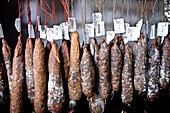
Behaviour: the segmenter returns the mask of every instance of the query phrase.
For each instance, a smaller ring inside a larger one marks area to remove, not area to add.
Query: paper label
[[[100,22],[102,20],[102,16],[101,12],[96,12],[98,13],[93,13],[93,23]]]
[[[153,25],[151,26],[150,39],[155,39],[155,25]]]
[[[49,42],[53,42],[53,40],[55,37],[54,28],[46,28],[47,35],[47,39]]]
[[[125,23],[125,33],[122,35],[125,37],[129,36],[128,35],[128,30],[130,26],[130,24],[129,23]]]
[[[94,37],[94,24],[93,23],[91,24],[85,24],[85,32],[86,36],[90,37]]]
[[[139,32],[145,33],[145,25],[143,23],[143,19],[141,19],[136,25],[137,28],[138,26]]]
[[[2,25],[0,23],[0,38],[4,38],[3,29],[2,30]]]
[[[128,43],[128,39],[127,38],[123,38],[124,44],[127,44]]]
[[[161,39],[161,44],[162,44],[164,40],[164,35]]]
[[[118,19],[115,19],[113,20],[114,24],[114,30],[116,34],[120,33],[124,33],[125,32],[124,19],[122,18]]]
[[[28,37],[31,38],[35,38],[34,28],[32,24],[28,24]]]
[[[160,22],[158,23],[157,32],[157,36],[166,36],[168,33],[168,25],[169,27],[168,22]]]
[[[57,36],[53,38],[56,40],[63,39],[62,32],[61,28],[59,27],[61,26],[53,25],[55,35]]]
[[[140,36],[140,32],[138,27],[129,27],[128,32],[128,36],[127,37],[128,41],[137,41]]]
[[[113,31],[106,31],[106,41],[108,45],[112,40],[113,40],[115,36],[115,32]]]
[[[69,32],[73,32],[76,31],[76,18],[72,17],[69,17],[68,20],[68,25],[69,27],[68,28]]]
[[[97,22],[97,26],[95,30],[96,36],[100,36],[105,35],[105,25],[104,21],[100,21],[102,22]]]
[[[46,39],[47,33],[46,35],[46,30],[47,26],[45,25],[39,25],[40,30],[39,28],[40,34],[40,38],[45,39]]]
[[[149,32],[148,28],[149,30],[149,23],[147,19],[146,21],[146,36]]]
[[[60,27],[62,31],[62,36],[65,38],[63,39],[70,40],[69,36],[68,27],[68,23],[66,22],[64,22],[60,24]]]
[[[18,32],[21,32],[21,18],[16,18],[15,21],[15,27]]]

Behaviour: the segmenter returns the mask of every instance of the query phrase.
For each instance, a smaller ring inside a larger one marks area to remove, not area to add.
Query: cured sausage
[[[119,90],[121,77],[122,69],[122,54],[120,49],[119,48],[117,42],[118,44],[118,40],[115,36],[115,41],[113,46],[111,48],[111,76],[112,90],[112,96],[114,96],[114,93]]]
[[[105,104],[106,102],[106,101],[109,96],[110,91],[111,87],[110,81],[109,70],[109,49],[110,49],[106,42],[105,43],[105,39],[103,38],[101,38],[100,43],[99,58],[99,85],[100,89],[99,93],[102,99],[105,100]]]
[[[63,67],[65,78],[66,81],[68,81],[69,74],[70,60],[69,50],[68,45],[66,40],[63,40],[60,48],[62,61]]]
[[[76,101],[80,99],[82,95],[81,82],[80,64],[80,47],[79,36],[77,32],[73,32],[71,37],[71,41],[70,56],[70,67],[68,81],[69,97],[71,99],[70,103],[70,107],[74,107],[76,105]]]
[[[131,48],[129,44],[126,44],[125,49],[124,62],[122,76],[122,92],[121,96],[122,98],[122,102],[125,104],[130,105],[130,104],[133,100],[133,92],[132,77],[132,73],[133,75],[132,68],[132,52]]]
[[[40,38],[37,38],[35,42],[35,45],[33,53],[33,60],[34,76],[34,92],[35,90],[34,97],[34,108],[36,113],[43,113],[45,112],[46,104],[46,94],[47,96],[46,91],[46,65],[45,60],[46,62],[45,57],[46,59],[45,54],[46,56],[45,51],[45,49],[43,44]]]
[[[89,98],[93,96],[94,84],[95,80],[94,82],[95,78],[94,67],[92,60],[92,59],[88,50],[87,49],[86,45],[84,45],[83,48],[83,53],[81,61],[81,67],[80,65],[81,69],[81,78],[82,82],[81,83],[82,87],[82,91],[87,98]]]
[[[12,68],[12,91],[11,95],[10,108],[10,113],[21,113],[23,102],[24,85],[24,67],[25,69],[24,64],[23,47],[21,39],[21,36],[19,36],[18,39],[17,45],[16,45],[14,53]]]
[[[137,46],[135,58],[135,62],[134,75],[134,85],[136,92],[137,90],[139,95],[146,93],[144,92],[146,92],[147,84],[147,43],[145,39],[143,38],[145,37],[140,37],[140,38],[136,46]]]
[[[96,38],[92,38],[90,45],[90,52],[94,60],[94,62],[97,68],[98,64],[98,59],[99,51],[99,47],[97,43]]]
[[[159,45],[157,39],[155,39],[151,46],[149,53],[149,61],[148,63],[149,67],[148,74],[149,78],[148,83],[148,88],[147,97],[149,101],[153,101],[158,97],[159,87],[158,85],[159,81],[159,72],[160,60],[160,56]]]
[[[89,106],[91,113],[103,113],[104,112],[105,104],[103,100],[100,96],[101,95],[99,95],[95,93],[94,94],[90,99],[89,97]]]
[[[125,53],[125,47],[123,39],[121,36],[116,37],[118,38],[118,44],[121,51],[124,56]]]
[[[65,101],[65,99],[63,85],[61,70],[59,54],[59,52],[57,44],[54,42],[53,42],[51,51],[50,52],[48,65],[49,73],[48,90],[48,107],[49,111],[51,111],[53,113],[60,113],[62,110],[63,105]]]
[[[28,38],[26,43],[25,56],[25,64],[26,78],[27,89],[28,97],[29,100],[32,105],[34,104],[34,80],[33,65],[33,50],[34,48],[33,43],[31,38]]]
[[[161,60],[160,71],[160,80],[159,78],[161,88],[163,89],[167,89],[169,86],[170,71],[170,42],[169,37],[165,37],[163,42],[161,50],[162,50]]]
[[[11,49],[8,44],[6,40],[4,39],[2,39],[2,45],[3,43],[2,50],[3,58],[4,60],[7,73],[9,88],[9,93],[11,96],[12,82],[12,62]]]

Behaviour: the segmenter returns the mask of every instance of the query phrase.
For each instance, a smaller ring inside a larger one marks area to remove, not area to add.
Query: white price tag
[[[96,12],[98,13],[93,13],[93,23],[100,22],[102,20],[102,16],[101,12]]]
[[[125,32],[124,19],[122,18],[118,19],[115,19],[113,20],[114,24],[114,28],[115,34],[122,33],[124,33]]]
[[[21,32],[21,18],[16,18],[15,23],[15,27],[18,32]]]
[[[141,28],[143,33],[145,29],[145,25],[143,25],[143,19],[142,19],[136,24],[136,28],[137,26],[140,31],[139,32],[141,31]],[[143,29],[142,30],[142,28],[143,28]]]
[[[45,39],[46,39],[47,33],[46,35],[46,30],[47,26],[45,25],[39,25],[40,30],[39,28],[40,34],[40,38]]]
[[[76,31],[76,18],[72,17],[69,17],[68,19],[68,23],[69,29],[68,27],[69,31],[70,32],[72,32]]]
[[[127,44],[128,42],[128,38],[123,38],[124,44]]]
[[[164,40],[164,35],[161,39],[161,44],[162,44]]]
[[[109,42],[113,40],[115,36],[115,32],[113,31],[106,31],[106,40],[107,44],[111,43]]]
[[[33,25],[29,24],[28,25],[28,37],[31,38],[35,38],[34,28]]]
[[[47,39],[49,42],[53,42],[54,36],[55,38],[54,28],[46,28],[47,35]]]
[[[150,39],[155,39],[155,25],[153,25],[151,26]]]
[[[54,30],[56,37],[55,38],[56,40],[63,39],[62,35],[62,31],[60,27],[61,26],[53,25]]]
[[[137,41],[140,36],[140,32],[138,27],[129,27],[128,32],[128,38],[127,36],[128,41]]]
[[[157,32],[157,36],[166,36],[168,33],[168,25],[169,27],[168,22],[159,22],[158,25]]]
[[[100,21],[102,22],[97,22],[97,26],[95,30],[96,36],[100,36],[105,35],[105,25],[104,21]]]
[[[0,23],[0,38],[4,38],[3,29],[2,30],[2,25]]]
[[[68,27],[68,23],[66,22],[64,22],[60,24],[60,28],[61,28],[64,39],[69,40],[70,40],[69,36]]]
[[[91,24],[85,24],[85,30],[86,36],[90,37],[94,37],[94,24],[93,23]]]
[[[130,26],[130,24],[129,23],[125,23],[125,33],[122,35],[125,37],[129,36],[128,35],[128,30]]]

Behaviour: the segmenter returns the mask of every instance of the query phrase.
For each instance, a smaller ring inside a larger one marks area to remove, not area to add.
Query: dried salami
[[[103,38],[101,38],[100,43],[99,58],[99,86],[100,90],[99,92],[102,99],[106,101],[109,96],[110,91],[111,87],[110,81],[109,70],[109,51],[110,53],[109,49],[110,49],[106,42],[105,43],[105,39]]]
[[[89,106],[91,113],[103,113],[104,112],[105,104],[103,100],[100,96],[101,95],[99,95],[95,93],[94,94],[90,99],[89,97]]]
[[[148,63],[149,67],[148,74],[149,78],[148,83],[148,89],[147,96],[148,100],[153,101],[158,97],[159,87],[158,85],[159,81],[159,72],[160,60],[160,56],[159,45],[157,39],[155,39],[151,46],[150,50],[149,51],[149,61]]]
[[[139,95],[140,95],[145,93],[146,91],[147,85],[146,87],[147,83],[147,43],[145,39],[143,38],[145,37],[141,37],[138,42],[136,46],[137,46],[136,52],[135,55],[135,60],[134,65],[135,63],[134,70],[134,85],[136,92],[137,90]]]
[[[120,49],[119,48],[117,42],[118,44],[118,40],[116,37],[114,44],[111,48],[111,76],[112,90],[112,96],[114,96],[114,93],[119,90],[121,77],[122,71],[122,54]]]
[[[7,73],[9,88],[9,93],[11,96],[12,82],[12,62],[11,49],[8,44],[6,40],[4,39],[2,39],[2,45],[3,43],[2,50],[3,58],[4,60]]]
[[[125,53],[125,47],[123,39],[121,36],[116,37],[118,38],[118,44],[121,51],[124,56]]]
[[[167,89],[169,86],[170,70],[170,42],[169,37],[165,37],[163,42],[161,50],[162,52],[161,58],[160,73],[160,80],[159,78],[160,85],[162,89]]]
[[[33,50],[34,48],[33,43],[31,38],[28,38],[26,43],[25,54],[25,64],[26,78],[26,82],[27,88],[28,98],[30,102],[30,104],[32,104],[33,106],[34,100],[34,80],[33,65]]]
[[[98,67],[98,61],[99,49],[98,44],[96,40],[96,38],[94,38],[91,40],[90,47],[90,52],[94,60],[95,66]]]
[[[83,53],[81,61],[81,66],[80,64],[81,70],[81,81],[82,81],[81,83],[82,87],[82,91],[87,98],[89,98],[93,96],[94,84],[95,80],[94,82],[95,78],[94,67],[91,56],[90,55],[89,51],[88,51],[86,46],[84,46],[83,49]]]
[[[77,32],[73,32],[71,37],[71,41],[70,56],[70,67],[68,81],[69,97],[71,99],[70,103],[70,107],[74,107],[76,105],[76,101],[80,99],[82,95],[81,83],[81,79],[80,75],[81,77],[80,68],[80,47],[79,36]]]
[[[51,111],[53,113],[60,113],[62,111],[63,105],[65,101],[65,99],[63,85],[61,70],[59,54],[59,52],[57,44],[54,42],[53,42],[51,51],[50,51],[48,67],[49,71],[49,75],[48,88],[48,107],[49,111]]]
[[[46,59],[45,54],[46,56],[45,51],[45,49],[43,44],[40,38],[37,38],[35,42],[35,45],[33,53],[33,61],[34,77],[34,92],[35,90],[34,97],[34,108],[36,113],[43,113],[45,112],[46,104],[46,94],[47,96],[46,91],[46,65],[45,60],[46,62],[45,57]]]
[[[122,102],[125,104],[130,105],[130,104],[133,100],[133,92],[132,77],[133,72],[132,69],[132,52],[131,48],[129,44],[126,44],[125,49],[124,62],[122,76],[122,95],[121,93]]]
[[[63,40],[63,41],[60,47],[62,61],[65,78],[65,80],[68,81],[69,74],[70,60],[69,50],[68,45],[66,40]]]
[[[12,71],[12,91],[11,95],[10,108],[10,113],[21,113],[23,102],[24,85],[24,64],[23,47],[21,39],[21,35],[20,37],[19,35],[17,44],[15,48],[13,60]]]

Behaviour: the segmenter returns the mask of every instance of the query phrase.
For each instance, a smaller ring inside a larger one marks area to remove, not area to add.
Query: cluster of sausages
[[[51,43],[47,42],[45,46],[44,43],[39,37],[34,41],[30,38],[27,39],[26,45],[24,50],[21,36],[18,37],[18,42],[15,48],[14,55],[12,58],[11,49],[5,39],[2,39],[2,56],[0,56],[0,104],[4,104],[6,102],[9,91],[10,103],[10,113],[18,113],[22,112],[23,99],[24,95],[24,84],[26,83],[29,104],[33,106],[34,111],[37,113],[44,113],[47,109],[53,113],[61,113],[66,102],[66,93],[67,91],[70,100],[69,105],[72,110],[76,105],[76,101],[80,100],[83,93],[89,102],[89,108],[92,113],[103,113],[108,99],[114,97],[116,92],[121,91],[121,99],[123,104],[130,105],[133,100],[134,91],[138,92],[139,96],[146,94],[147,99],[150,101],[154,101],[158,96],[160,90],[169,88],[170,68],[170,41],[168,37],[165,38],[162,44],[160,44],[160,38],[154,39],[150,48],[148,50],[148,40],[142,34],[138,41],[133,42],[132,45],[128,44],[124,45],[123,38],[120,36],[114,38],[114,43],[110,45],[106,43],[104,38],[100,38],[100,43],[99,46],[95,38],[92,39],[90,45],[84,44],[82,48],[83,50],[82,57],[81,55],[80,40],[78,32],[73,32],[71,36],[71,43],[69,48],[69,42],[63,39],[60,49],[55,41]],[[63,89],[66,83],[69,89]]]

